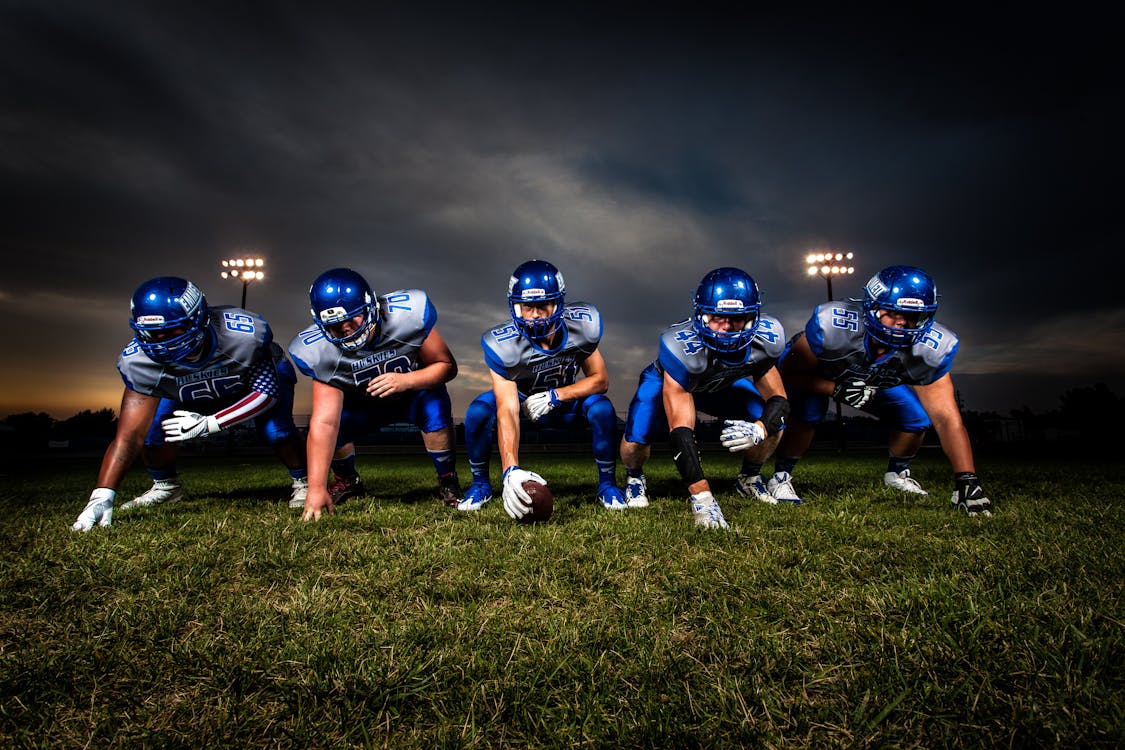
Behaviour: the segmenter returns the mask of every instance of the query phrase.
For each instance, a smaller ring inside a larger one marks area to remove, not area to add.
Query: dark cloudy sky
[[[33,409],[63,418],[82,408],[118,407],[121,389],[115,358],[128,338],[128,298],[140,281],[162,274],[195,279],[213,304],[238,303],[241,286],[218,278],[219,259],[249,251],[267,258],[267,280],[249,288],[248,307],[265,315],[284,344],[307,322],[307,287],[318,273],[337,264],[355,267],[381,292],[410,286],[429,290],[462,373],[451,385],[457,417],[488,381],[478,342],[482,330],[506,317],[506,277],[524,259],[544,257],[564,270],[571,298],[598,304],[607,322],[603,342],[616,408],[624,412],[640,369],[655,355],[658,331],[687,314],[698,278],[716,265],[742,266],[758,279],[767,309],[794,333],[825,294],[824,281],[805,277],[804,256],[813,247],[855,251],[859,270],[836,294],[854,296],[871,273],[892,262],[920,265],[936,276],[942,296],[939,318],[963,337],[954,377],[968,409],[1051,408],[1064,388],[1104,381],[1125,396],[1125,294],[1121,293],[1122,11],[1071,4],[1033,13],[1024,5],[1004,13],[944,5],[889,14],[845,10],[757,14],[715,5],[499,4],[30,2],[0,4],[0,238],[0,331],[6,344],[0,376],[0,415]],[[301,381],[297,411],[307,410],[309,381]]]

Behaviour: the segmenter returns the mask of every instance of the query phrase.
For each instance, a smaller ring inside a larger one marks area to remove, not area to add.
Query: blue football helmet
[[[165,364],[182,364],[191,355],[201,350],[202,345],[214,336],[208,322],[208,307],[203,293],[191,282],[178,277],[158,277],[145,282],[139,286],[132,296],[130,325],[134,332],[136,341],[143,353],[153,360]]]
[[[704,344],[712,350],[727,353],[740,351],[750,345],[758,329],[761,304],[759,289],[753,278],[740,268],[722,267],[710,271],[701,281],[694,296],[694,310],[693,323],[694,329]],[[745,324],[741,331],[713,331],[708,324],[711,315],[732,316],[744,316]]]
[[[939,297],[935,283],[931,276],[920,268],[909,266],[890,266],[880,271],[869,280],[865,286],[863,304],[866,332],[873,339],[891,348],[906,348],[919,343],[931,329],[938,306]],[[907,325],[902,328],[886,326],[880,321],[879,310],[895,310],[906,314]]]
[[[342,350],[353,351],[361,349],[369,342],[379,323],[380,311],[378,299],[367,282],[359,273],[347,268],[334,268],[319,275],[310,288],[311,313],[315,323],[328,340]],[[336,336],[329,329],[355,317],[364,318],[358,328],[353,333]]]
[[[511,317],[518,328],[531,340],[540,340],[551,336],[559,329],[563,317],[565,301],[565,283],[561,272],[550,262],[538,260],[532,260],[521,264],[513,273],[508,284],[508,298]],[[522,318],[522,303],[551,303],[555,304],[554,311],[547,317],[531,320]]]

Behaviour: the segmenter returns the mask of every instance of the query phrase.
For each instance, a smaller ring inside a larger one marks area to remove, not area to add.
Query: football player
[[[795,412],[775,455],[775,473],[767,485],[776,498],[796,497],[790,477],[800,457],[806,452],[832,398],[887,421],[894,429],[889,442],[889,461],[883,482],[892,488],[919,495],[929,494],[910,476],[909,465],[920,447],[926,431],[932,425],[953,468],[955,489],[951,501],[953,507],[970,515],[991,515],[991,504],[976,474],[970,441],[958,408],[950,372],[959,344],[957,334],[933,320],[940,300],[934,280],[922,268],[895,265],[882,269],[867,282],[863,299],[826,302],[815,309],[803,332],[794,335],[779,366]]]
[[[775,365],[784,348],[784,330],[776,318],[762,313],[760,293],[754,278],[740,268],[724,267],[707,272],[696,289],[692,317],[668,327],[660,336],[658,357],[642,371],[629,411],[620,451],[627,475],[626,498],[631,508],[649,505],[643,467],[650,455],[651,441],[667,434],[675,465],[688,488],[695,524],[705,528],[729,528],[704,474],[694,433],[698,410],[725,420],[720,442],[733,453],[742,453],[743,463],[735,485],[738,494],[777,503],[760,482],[760,467],[778,443],[789,409],[785,390]]]
[[[289,352],[299,370],[312,378],[312,409],[308,439],[309,489],[302,518],[314,521],[348,497],[363,493],[362,481],[356,469],[353,441],[378,427],[397,422],[411,422],[419,428],[438,478],[438,494],[444,504],[455,507],[461,499],[455,463],[456,459],[451,402],[445,384],[458,374],[454,356],[436,328],[437,312],[425,291],[406,288],[377,296],[362,275],[348,268],[334,268],[319,275],[309,290],[313,323],[290,342]],[[328,486],[329,467],[333,474],[333,484]]]
[[[521,485],[528,480],[546,483],[540,475],[519,468],[520,415],[539,425],[570,426],[590,424],[598,480],[597,499],[610,511],[627,508],[622,490],[616,485],[616,416],[611,401],[604,395],[609,386],[605,362],[598,348],[603,328],[601,314],[594,305],[583,302],[566,303],[564,277],[552,263],[533,259],[516,268],[507,284],[510,319],[486,331],[480,340],[494,387],[471,402],[465,417],[465,434],[473,480],[458,510],[475,511],[492,498],[489,463],[494,428],[503,467],[502,492],[506,512],[517,521],[531,510],[531,500]]]
[[[271,445],[292,476],[290,505],[303,504],[308,487],[304,443],[291,418],[296,374],[281,348],[274,342],[270,325],[256,313],[228,306],[209,307],[202,292],[192,282],[176,277],[160,277],[142,283],[132,296],[130,324],[135,334],[116,363],[125,384],[116,435],[103,458],[94,492],[72,529],[86,532],[95,525],[109,526],[118,485],[139,454],[155,482],[147,492],[119,507],[125,509],[181,500],[182,486],[175,464],[178,443],[212,434],[252,419],[261,438]]]

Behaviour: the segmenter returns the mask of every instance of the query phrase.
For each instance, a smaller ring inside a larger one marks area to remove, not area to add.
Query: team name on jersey
[[[397,356],[397,349],[386,349],[370,355],[364,358],[350,363],[351,368],[353,372],[358,372],[366,369],[374,365]]]
[[[181,386],[204,381],[228,376],[231,373],[229,365],[198,372],[194,372],[183,375],[177,376],[175,380],[177,386]]]
[[[530,367],[532,374],[537,374],[546,370],[569,366],[575,364],[576,358],[572,355],[560,355],[532,365]]]

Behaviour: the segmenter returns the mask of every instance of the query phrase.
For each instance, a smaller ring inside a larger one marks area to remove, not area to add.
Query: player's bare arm
[[[519,448],[520,434],[519,411],[520,406],[518,389],[515,381],[509,380],[491,371],[492,384],[497,406],[497,443],[503,469],[519,465]]]
[[[664,376],[663,397],[669,430],[679,427],[686,427],[694,431],[696,420],[696,412],[693,395],[687,391],[673,378],[666,372]]]
[[[561,401],[569,401],[578,400],[596,394],[602,394],[608,391],[609,383],[608,374],[604,360],[600,352],[596,350],[580,364],[584,377],[570,385],[554,389],[557,397]]]
[[[950,374],[947,373],[931,384],[914,386],[914,390],[933,425],[944,451],[949,459],[954,473],[965,472],[975,472],[975,468],[970,439],[956,403],[955,393]]]
[[[344,397],[343,391],[320,381],[314,380],[312,384],[312,410],[307,441],[307,453],[309,488],[302,520],[317,520],[323,511],[333,514],[334,508],[327,487],[328,473],[339,430]]]
[[[114,440],[105,453],[97,479],[97,486],[116,490],[125,474],[136,460],[141,450],[145,436],[151,424],[160,401],[159,397],[143,394],[126,387],[123,392],[117,429]]]
[[[817,375],[815,371],[818,363],[817,357],[811,350],[805,336],[800,336],[793,344],[780,365],[780,372],[788,389],[811,394],[832,396],[835,388],[833,381],[825,379]]]
[[[412,390],[426,390],[450,381],[457,375],[458,368],[453,354],[435,327],[429,333],[418,352],[420,366],[418,370],[407,372],[394,372],[384,373],[372,379],[367,386],[367,391],[370,395],[380,398]]]

